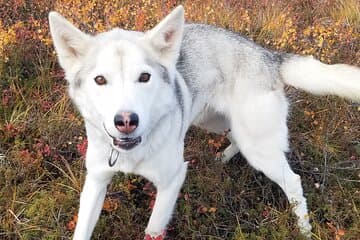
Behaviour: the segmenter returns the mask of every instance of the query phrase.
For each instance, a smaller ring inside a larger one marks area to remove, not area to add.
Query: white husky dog
[[[49,16],[51,33],[61,66],[65,71],[69,86],[69,94],[84,118],[88,140],[86,159],[87,174],[80,200],[80,207],[74,239],[89,239],[99,216],[108,185],[113,175],[119,171],[141,175],[153,182],[157,189],[155,205],[145,232],[145,239],[163,239],[179,192],[185,178],[188,164],[183,159],[185,133],[191,124],[219,133],[231,128],[229,138],[232,144],[224,151],[223,161],[227,161],[240,150],[250,164],[280,186],[294,207],[300,229],[307,236],[311,235],[307,205],[303,193],[300,177],[291,170],[285,156],[288,146],[288,131],[287,126],[288,104],[284,92],[284,85],[290,85],[317,94],[332,94],[360,101],[360,68],[344,65],[326,65],[311,57],[283,54],[266,50],[238,34],[223,29],[201,24],[184,24],[184,9],[180,5],[152,29],[144,33],[117,29],[93,36],[83,33],[57,13],[51,12]]]

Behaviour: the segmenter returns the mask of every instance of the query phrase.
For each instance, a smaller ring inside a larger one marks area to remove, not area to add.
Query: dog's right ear
[[[91,36],[84,33],[77,28],[68,21],[66,19],[56,12],[49,12],[49,23],[51,35],[54,43],[55,49],[57,53],[60,64],[65,71],[71,71],[72,68],[80,63],[80,59],[84,56],[89,46]]]

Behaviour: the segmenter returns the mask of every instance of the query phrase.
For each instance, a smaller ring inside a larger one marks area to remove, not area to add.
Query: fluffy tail
[[[355,101],[360,102],[360,68],[344,64],[327,65],[317,60],[310,56],[287,55],[283,57],[283,61],[280,67],[280,71],[284,82],[287,84],[314,94],[322,95],[329,94],[340,96]]]

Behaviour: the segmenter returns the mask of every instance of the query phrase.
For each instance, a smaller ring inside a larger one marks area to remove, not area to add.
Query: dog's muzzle
[[[130,150],[132,149],[141,143],[142,139],[142,137],[140,136],[132,138],[130,137],[117,138],[111,135],[108,131],[105,126],[105,124],[103,124],[104,129],[107,134],[112,140],[112,145],[117,148],[124,150]]]
[[[121,149],[125,150],[129,150],[133,148],[139,144],[140,144],[142,139],[141,136],[139,136],[135,138],[127,138],[129,137],[117,139],[113,137],[113,145]]]

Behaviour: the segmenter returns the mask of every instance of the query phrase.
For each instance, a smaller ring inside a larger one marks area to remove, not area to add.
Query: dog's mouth
[[[123,150],[130,150],[132,149],[141,143],[142,139],[142,137],[141,136],[135,137],[129,137],[117,138],[111,135],[108,131],[105,126],[105,124],[103,124],[104,129],[107,134],[111,139],[112,137],[112,144],[113,146]]]
[[[125,150],[129,150],[135,147],[140,144],[142,139],[141,136],[139,136],[135,138],[131,138],[127,137],[118,139],[111,136],[113,139],[113,145],[121,149]]]

